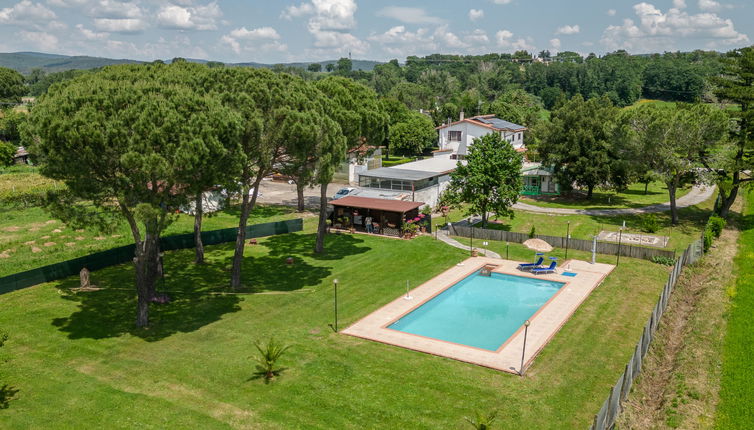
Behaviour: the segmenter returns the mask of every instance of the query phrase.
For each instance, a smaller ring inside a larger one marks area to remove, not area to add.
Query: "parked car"
[[[332,200],[336,200],[346,196],[350,194],[354,191],[355,191],[355,188],[351,187],[344,187],[346,188],[342,188],[336,192],[336,193],[332,198]]]

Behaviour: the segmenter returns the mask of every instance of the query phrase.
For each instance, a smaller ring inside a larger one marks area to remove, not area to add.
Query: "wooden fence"
[[[685,265],[695,263],[703,254],[703,245],[701,240],[697,240],[686,249],[675,264],[667,282],[646,324],[632,356],[625,368],[624,372],[618,379],[615,385],[610,389],[608,397],[595,417],[590,430],[608,430],[614,428],[618,416],[622,408],[622,404],[628,397],[632,384],[641,371],[644,358],[652,341],[661,318],[667,307],[670,298]]]
[[[596,252],[600,254],[617,255],[648,260],[656,256],[675,259],[675,251],[624,244],[609,242],[597,241]],[[522,243],[530,238],[529,234],[525,233],[510,232],[501,230],[485,229],[455,224],[451,224],[449,228],[451,235],[482,240],[491,240],[507,242]],[[592,252],[593,241],[556,236],[540,235],[533,236],[544,241],[557,248],[566,248],[575,250]]]

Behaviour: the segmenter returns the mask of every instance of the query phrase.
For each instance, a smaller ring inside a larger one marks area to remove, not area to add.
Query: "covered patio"
[[[353,227],[356,231],[400,237],[402,233],[404,223],[419,216],[419,208],[426,203],[418,202],[372,198],[353,196],[349,196],[330,202],[334,208],[329,217],[334,228],[348,228]],[[432,224],[427,219],[427,229]]]

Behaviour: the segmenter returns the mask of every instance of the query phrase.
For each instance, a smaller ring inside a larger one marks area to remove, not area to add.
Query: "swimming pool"
[[[478,270],[434,297],[388,326],[389,329],[492,351],[496,351],[541,307],[562,287],[565,283],[492,272],[490,276],[482,276]]]

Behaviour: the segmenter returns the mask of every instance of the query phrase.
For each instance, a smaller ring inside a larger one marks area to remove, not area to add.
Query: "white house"
[[[463,159],[468,152],[468,148],[473,144],[474,139],[478,138],[491,133],[497,133],[517,150],[522,152],[526,150],[524,142],[524,133],[527,129],[526,127],[507,121],[498,118],[493,115],[484,115],[465,118],[462,111],[459,121],[437,127],[439,134],[439,139],[438,143],[439,149],[436,154],[441,155],[445,153],[455,154],[457,159]]]
[[[524,135],[526,127],[502,120],[492,115],[486,115],[464,118],[463,113],[459,121],[438,127],[439,135],[439,150],[435,151],[433,157],[392,167],[385,167],[360,172],[358,182],[359,187],[355,194],[364,196],[403,200],[422,201],[432,206],[436,205],[442,193],[450,183],[450,173],[456,169],[458,163],[466,163],[465,158],[475,139],[491,133],[498,133],[519,152],[525,152]],[[552,177],[552,173],[538,163],[525,162],[522,166],[522,174],[524,181],[522,195],[557,194],[558,188]]]

